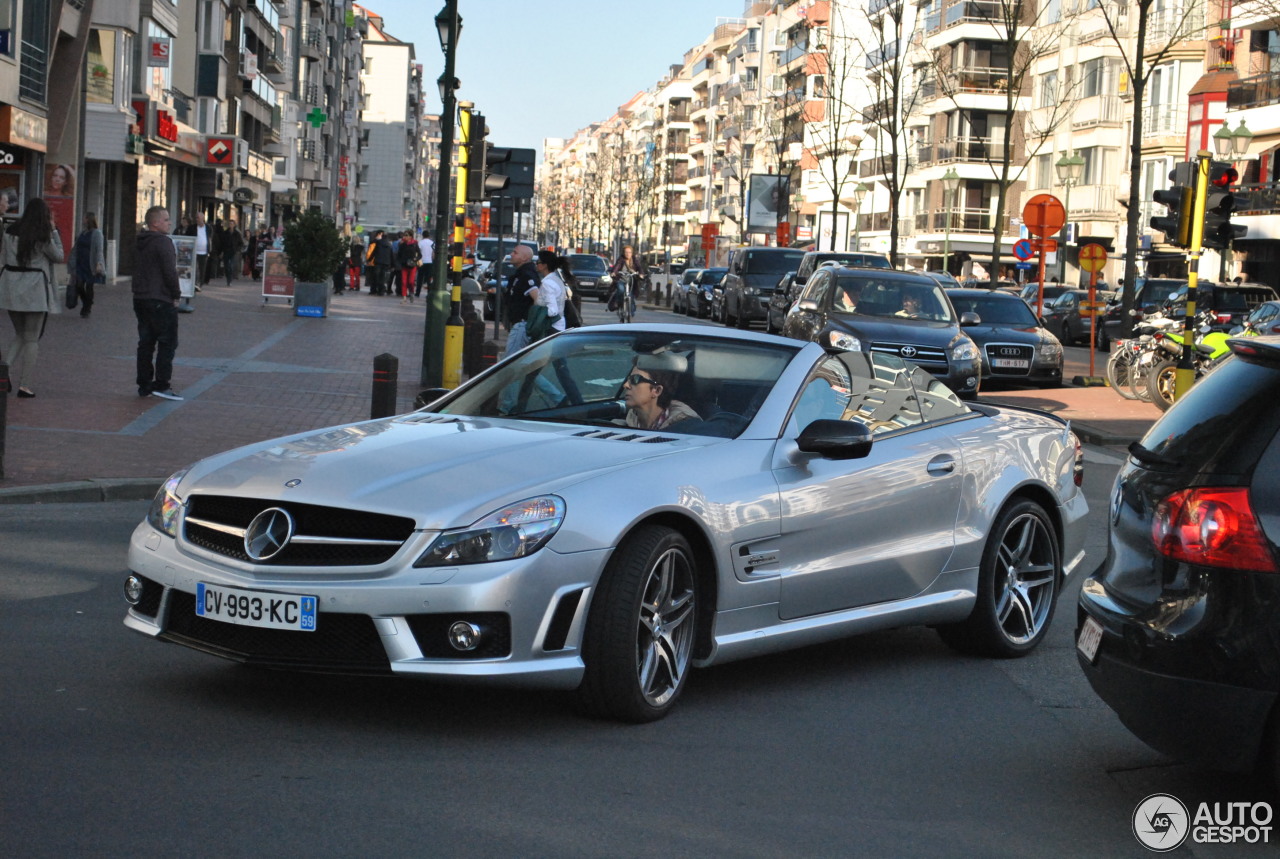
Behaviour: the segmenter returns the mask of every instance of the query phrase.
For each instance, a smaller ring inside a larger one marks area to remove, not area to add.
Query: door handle
[[[932,475],[940,475],[952,473],[955,469],[956,464],[954,459],[950,457],[941,457],[930,462],[927,467],[927,472]]]

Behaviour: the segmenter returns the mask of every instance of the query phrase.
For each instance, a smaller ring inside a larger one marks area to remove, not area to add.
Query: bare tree
[[[804,83],[805,61],[801,61],[788,70],[773,52],[774,62],[773,74],[765,76],[762,81],[761,108],[757,128],[758,148],[763,149],[765,164],[792,180],[798,160],[792,153],[803,144],[805,88]],[[792,181],[781,183],[783,195],[779,201],[779,217],[785,216],[790,223]],[[803,29],[792,31],[804,41],[791,44],[788,53],[793,50],[802,54],[808,42],[809,32]],[[741,181],[745,183],[751,168],[744,153],[739,171]],[[744,193],[739,199],[742,210],[743,233],[746,229],[745,197]]]
[[[992,224],[991,279],[999,276],[1003,233],[1010,189],[1021,180],[1028,162],[1049,142],[1053,133],[1071,115],[1074,91],[1065,85],[1053,98],[1043,100],[1038,110],[1027,110],[1027,103],[1032,94],[1033,74],[1043,59],[1060,50],[1067,18],[1057,16],[1057,4],[1041,4],[1035,0],[978,0],[965,5],[965,18],[983,20],[990,31],[990,41],[980,47],[968,41],[943,45],[934,59],[933,67],[938,90],[950,97],[958,112],[965,112],[958,98],[961,93],[984,92],[1002,94],[1004,104],[994,115],[1001,118],[1006,139],[967,144],[966,151],[956,153],[957,160],[987,163],[997,188],[997,208]]]
[[[1144,99],[1148,84],[1155,69],[1167,59],[1175,46],[1204,31],[1205,7],[1203,0],[1184,0],[1175,4],[1163,4],[1155,13],[1156,0],[1135,0],[1130,4],[1111,6],[1105,3],[1087,12],[1101,16],[1112,40],[1119,49],[1133,92],[1129,171],[1129,189],[1126,218],[1124,288],[1122,292],[1122,325],[1126,336],[1130,333],[1137,274],[1137,250],[1140,238],[1142,141],[1144,130]],[[1137,11],[1134,38],[1130,40],[1127,11],[1131,7]],[[1258,0],[1252,8],[1265,7],[1269,0]],[[1275,10],[1280,14],[1280,3]]]

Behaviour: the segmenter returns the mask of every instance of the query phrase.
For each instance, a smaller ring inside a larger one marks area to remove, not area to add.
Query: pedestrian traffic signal
[[[1203,226],[1202,245],[1207,248],[1222,249],[1229,248],[1235,240],[1242,238],[1247,234],[1247,228],[1241,225],[1232,224],[1230,219],[1233,212],[1246,207],[1248,198],[1230,190],[1231,186],[1238,184],[1239,174],[1231,163],[1214,161],[1210,165]]]
[[[1167,207],[1168,215],[1150,218],[1150,227],[1164,233],[1166,243],[1186,249],[1190,244],[1193,209],[1194,187],[1183,164],[1169,174],[1172,186],[1166,190],[1158,190],[1153,193],[1153,202]]]

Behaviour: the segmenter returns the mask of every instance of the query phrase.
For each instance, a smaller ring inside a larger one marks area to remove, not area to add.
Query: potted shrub
[[[331,220],[318,209],[308,209],[285,226],[283,243],[289,271],[295,279],[294,303],[296,315],[326,316],[333,273],[349,253],[349,244]]]

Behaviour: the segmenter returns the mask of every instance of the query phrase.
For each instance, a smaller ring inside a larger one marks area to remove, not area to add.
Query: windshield
[[[504,417],[592,426],[645,428],[634,411],[626,409],[624,383],[633,372],[658,380],[667,371],[666,381],[674,390],[667,412],[682,418],[658,427],[664,433],[735,437],[745,429],[801,345],[759,344],[711,337],[641,331],[608,332],[583,329],[540,341],[514,359],[457,391],[433,412],[488,418]]]
[[[800,250],[790,250],[772,251],[747,252],[747,258],[745,262],[744,273],[755,275],[769,274],[780,275],[796,269],[805,252]]]
[[[698,283],[705,286],[713,286],[719,284],[723,279],[728,269],[718,268],[705,270],[701,273],[698,279]]]
[[[941,322],[954,322],[951,306],[942,289],[935,283],[926,279],[880,279],[870,273],[858,276],[848,275],[837,278],[833,308],[837,311],[851,312],[865,316],[909,318]]]
[[[587,254],[575,254],[569,256],[570,269],[574,274],[595,273],[604,273],[606,270],[605,262],[598,256]]]
[[[1024,301],[1009,295],[1007,300],[1001,300],[993,296],[969,297],[959,297],[953,294],[949,296],[957,314],[969,312],[976,313],[984,324],[1008,325],[1022,327],[1035,327],[1037,323],[1034,313]]]

